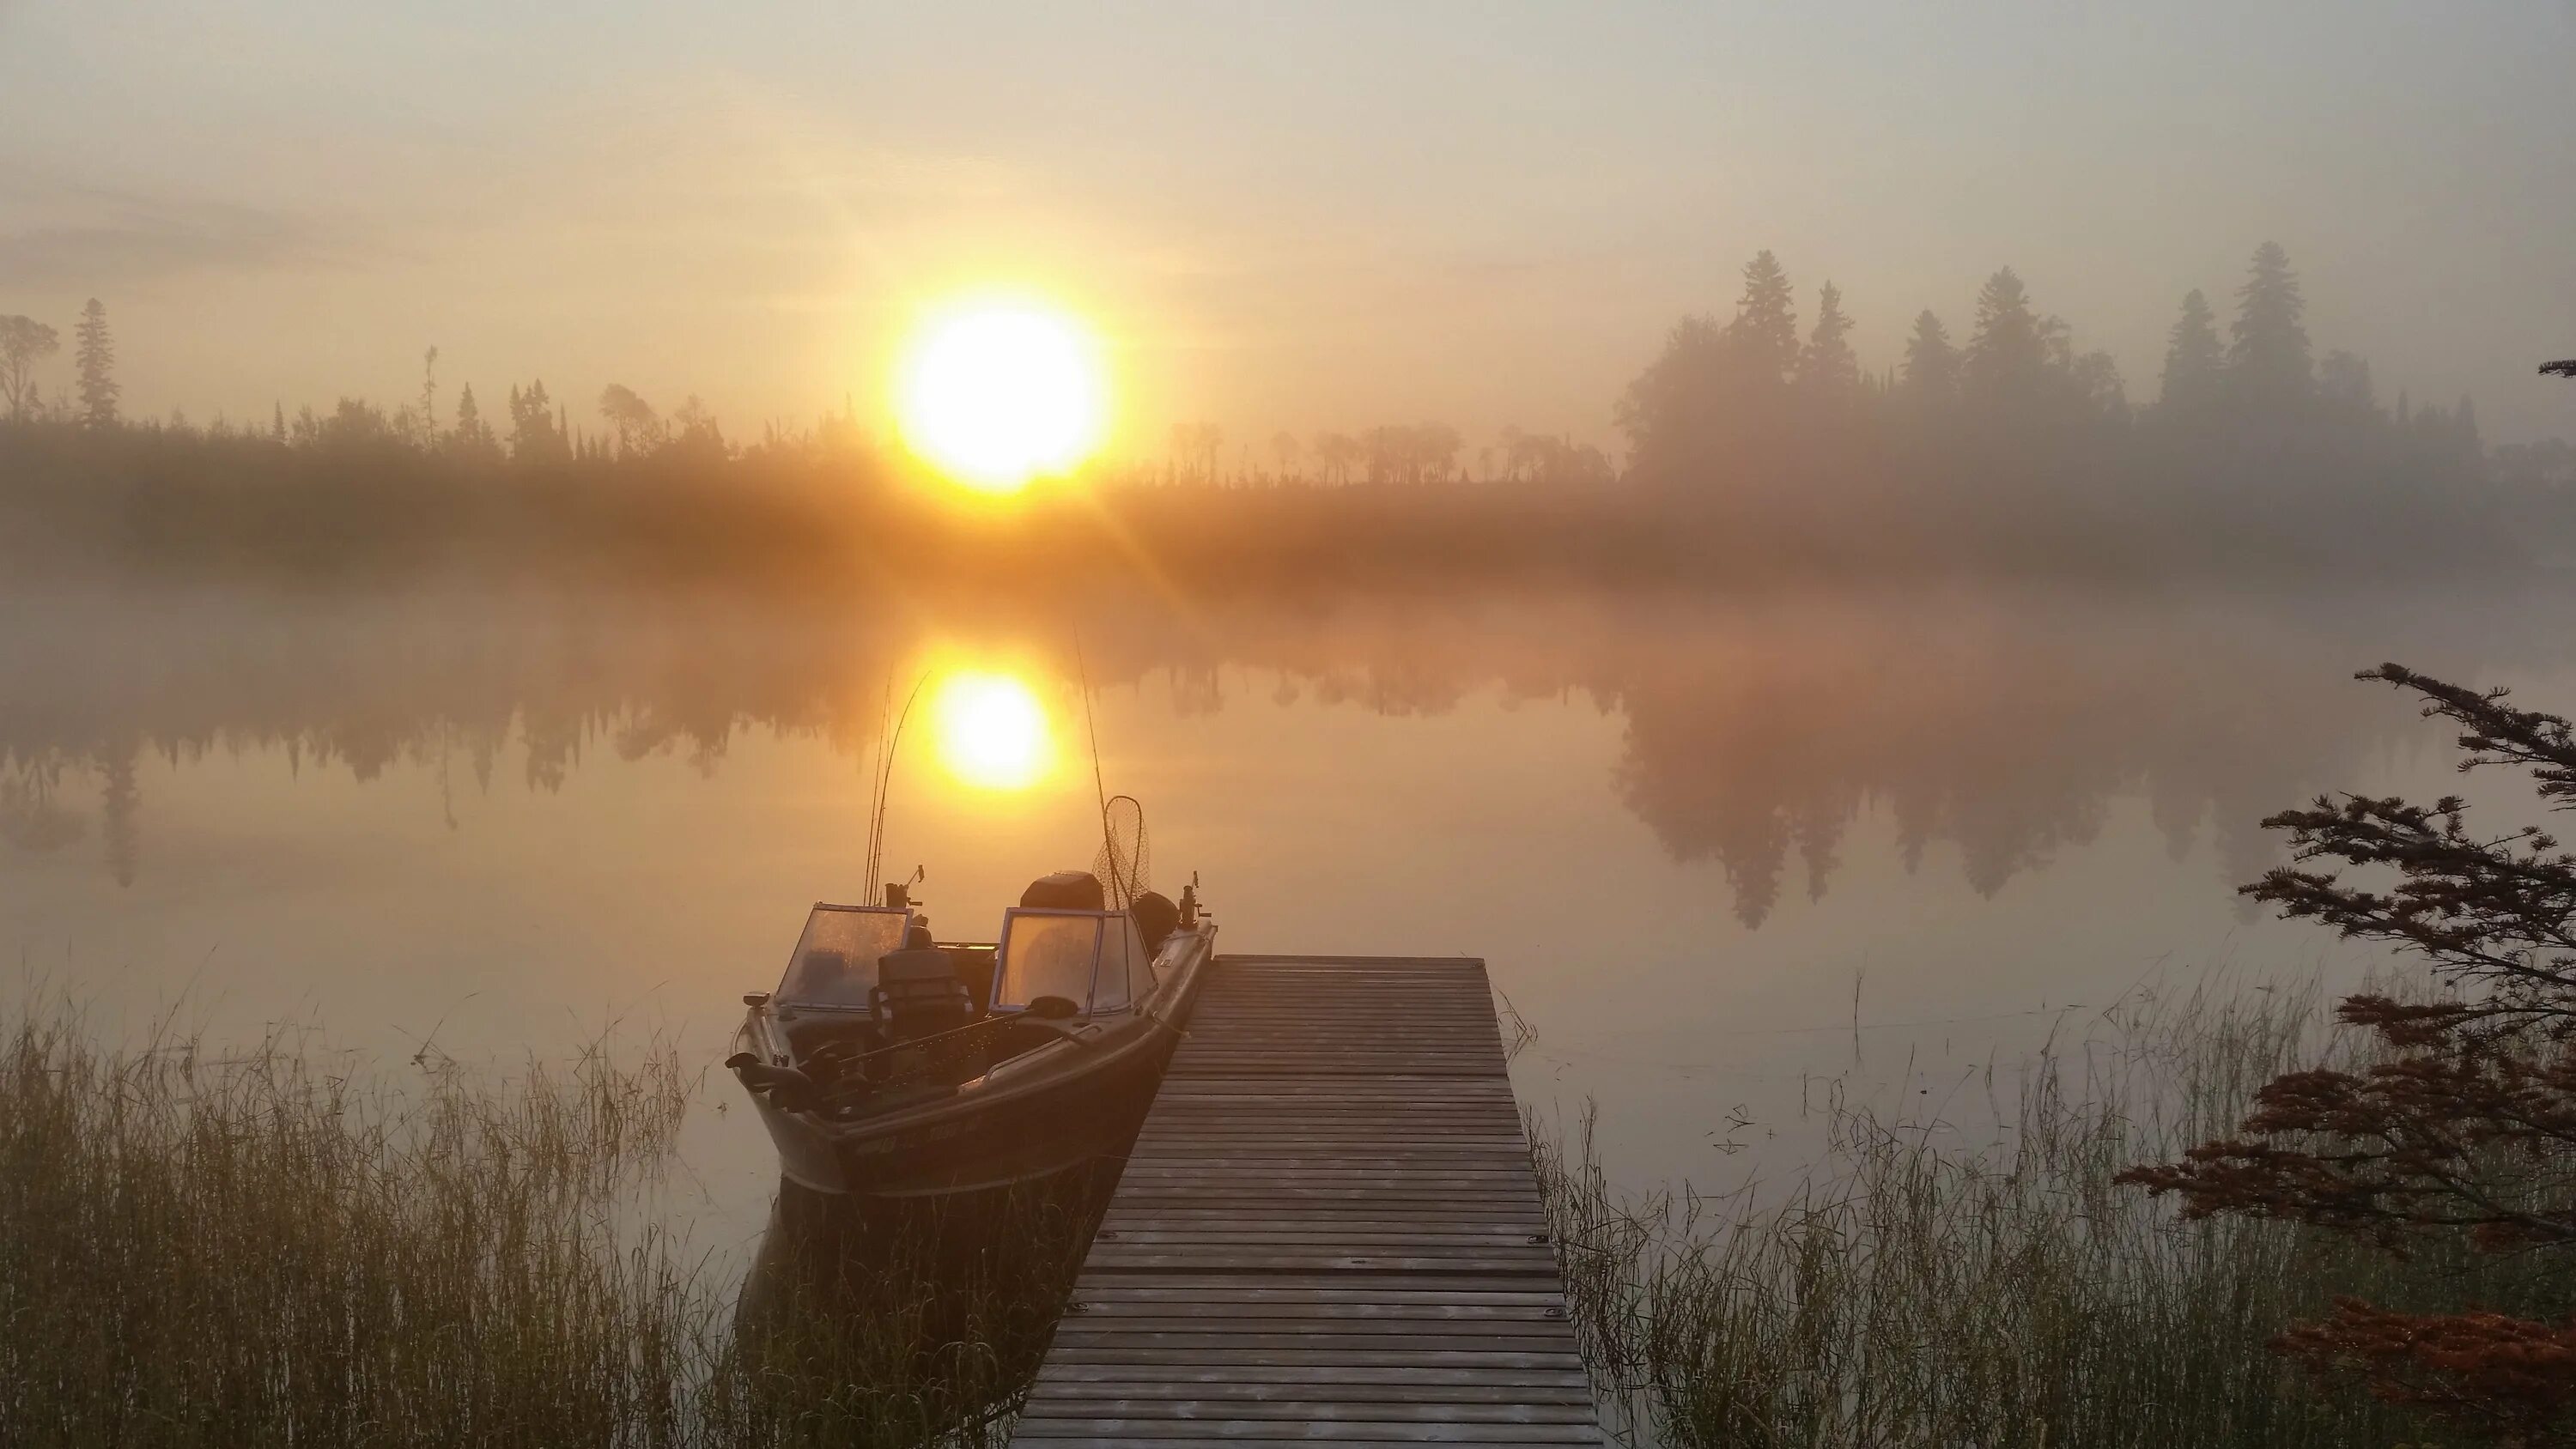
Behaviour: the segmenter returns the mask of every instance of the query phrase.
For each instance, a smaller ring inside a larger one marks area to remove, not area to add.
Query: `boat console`
[[[942,1096],[1018,1057],[1063,1041],[1087,1039],[1091,1027],[1131,1014],[1157,984],[1154,947],[1171,934],[1179,912],[1159,896],[1140,897],[1135,911],[1107,909],[1099,882],[1087,873],[1065,872],[1033,883],[1020,906],[1005,911],[997,943],[935,943],[909,897],[892,891],[887,906],[815,904],[777,991],[753,1004],[755,1018],[765,1013],[784,1052],[739,1052],[729,1061],[751,1086],[756,1075],[839,1121]]]

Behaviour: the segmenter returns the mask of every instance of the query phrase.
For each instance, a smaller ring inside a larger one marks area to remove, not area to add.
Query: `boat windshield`
[[[995,1004],[1005,1009],[1023,1007],[1040,996],[1057,996],[1073,1002],[1089,1016],[1125,1011],[1154,987],[1154,971],[1131,916],[1125,912],[1080,912],[1025,909],[1006,911],[1000,946]]]
[[[868,1010],[871,990],[877,983],[879,957],[902,948],[912,915],[907,909],[816,904],[776,995],[779,1001],[799,1005]]]
[[[1021,1008],[1042,995],[1065,998],[1088,1010],[1103,919],[1100,914],[1026,910],[1006,911],[999,951],[999,972],[994,998],[997,1007]]]

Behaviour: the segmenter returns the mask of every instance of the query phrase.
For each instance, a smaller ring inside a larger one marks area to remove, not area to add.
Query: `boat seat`
[[[872,996],[874,1014],[892,1036],[900,1040],[916,1038],[967,1024],[974,1016],[973,1000],[945,950],[910,949],[888,953],[879,960],[878,984]]]

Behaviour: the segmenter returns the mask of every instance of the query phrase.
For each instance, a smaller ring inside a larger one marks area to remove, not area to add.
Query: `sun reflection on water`
[[[1047,712],[1027,684],[1009,674],[968,670],[955,672],[938,681],[932,699],[931,718],[937,753],[946,770],[964,783],[984,789],[1014,790],[1028,787],[1044,777],[1053,761],[1054,746]]]

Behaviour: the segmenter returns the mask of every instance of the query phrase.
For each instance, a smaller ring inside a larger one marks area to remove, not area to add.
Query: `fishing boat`
[[[1107,872],[1062,871],[1033,882],[990,943],[935,940],[908,884],[888,886],[880,905],[815,904],[777,988],[744,996],[748,1010],[729,1061],[777,1146],[785,1178],[813,1191],[872,1199],[924,1199],[1039,1182],[1122,1152],[1133,1138],[1183,1030],[1212,949],[1216,926],[1200,905],[1195,877],[1178,902],[1135,887],[1136,876],[1113,863]]]

